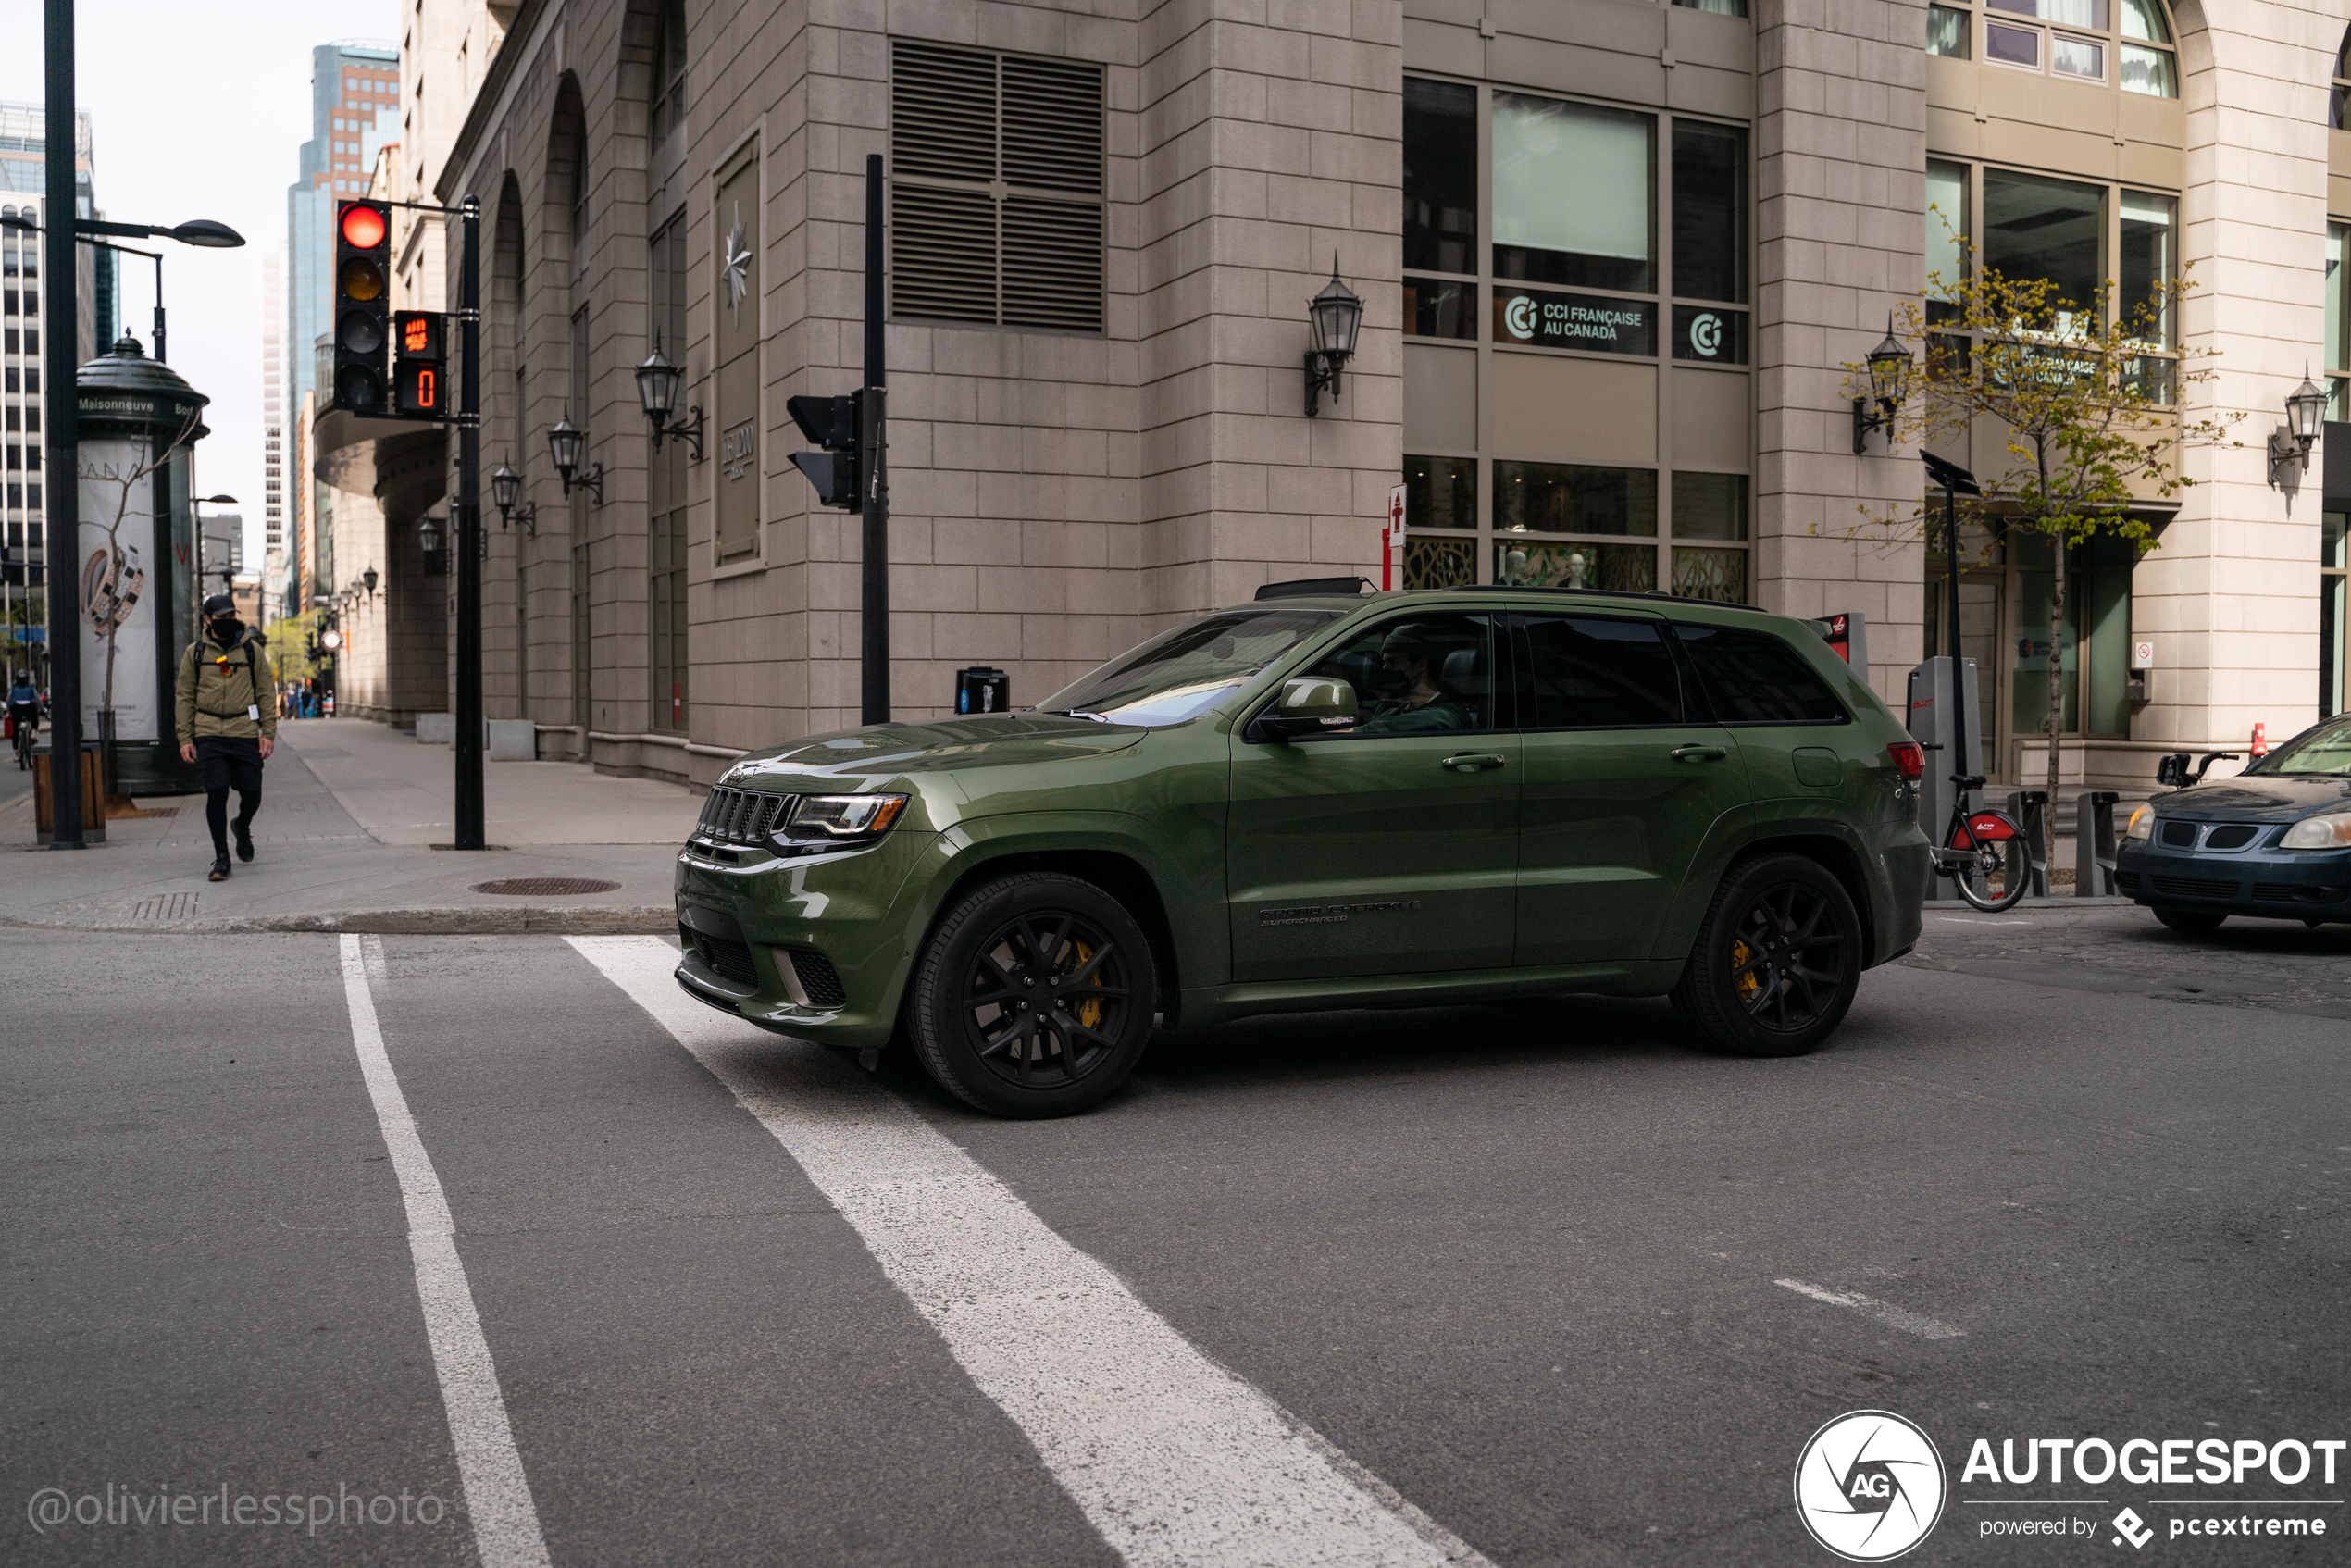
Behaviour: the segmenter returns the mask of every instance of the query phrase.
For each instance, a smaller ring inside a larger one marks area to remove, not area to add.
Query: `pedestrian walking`
[[[237,859],[249,863],[255,857],[250,828],[261,800],[263,765],[274,749],[278,715],[274,675],[260,638],[237,618],[233,598],[226,593],[213,595],[204,603],[205,632],[184,653],[178,672],[176,713],[183,759],[199,766],[206,790],[206,818],[217,856],[207,879],[221,882],[230,876],[230,832],[233,827]],[[239,796],[239,811],[232,824],[228,815],[227,798],[232,787]]]

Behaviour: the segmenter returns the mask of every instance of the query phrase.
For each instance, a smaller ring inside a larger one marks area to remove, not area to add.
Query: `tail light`
[[[1889,743],[1885,749],[1898,773],[1905,780],[1915,780],[1922,778],[1925,757],[1924,750],[1921,744],[1911,740]]]

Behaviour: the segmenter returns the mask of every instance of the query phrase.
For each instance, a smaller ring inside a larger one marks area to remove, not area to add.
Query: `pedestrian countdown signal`
[[[399,311],[392,316],[392,415],[403,418],[441,419],[448,416],[449,401],[445,362],[445,318],[437,313]]]

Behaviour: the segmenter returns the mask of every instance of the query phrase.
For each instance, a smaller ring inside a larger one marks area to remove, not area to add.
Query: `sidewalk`
[[[454,840],[454,753],[360,719],[282,722],[255,828],[257,858],[218,885],[205,880],[212,857],[202,794],[143,800],[152,815],[109,820],[106,843],[76,853],[38,850],[31,790],[0,793],[0,924],[104,930],[622,933],[675,931],[671,891],[674,857],[701,810],[700,795],[652,779],[610,778],[577,763],[484,763],[487,837],[494,851],[467,853],[432,848]],[[512,895],[479,890],[484,884],[555,880],[611,884],[592,890],[540,886]]]

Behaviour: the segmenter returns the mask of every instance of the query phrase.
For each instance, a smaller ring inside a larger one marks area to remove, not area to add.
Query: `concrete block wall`
[[[1856,609],[1869,616],[1872,685],[1890,704],[1903,701],[1906,673],[1922,655],[1924,546],[1870,526],[1864,511],[1879,516],[1921,495],[1924,480],[1914,451],[1888,452],[1873,433],[1867,456],[1850,454],[1850,395],[1845,364],[1859,362],[1884,335],[1888,313],[1924,286],[1925,134],[1924,6],[1917,0],[1757,0],[1758,94],[1757,475],[1754,527],[1757,598],[1767,608],[1805,617]]]

